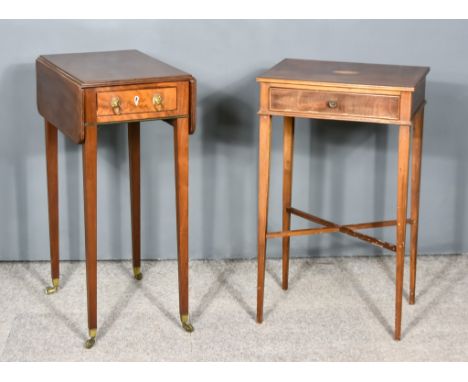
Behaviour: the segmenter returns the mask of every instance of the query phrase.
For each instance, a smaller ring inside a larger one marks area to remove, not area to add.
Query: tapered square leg
[[[290,229],[291,213],[287,210],[291,207],[292,195],[292,182],[293,166],[294,144],[294,117],[284,117],[283,149],[283,204],[282,227],[283,231],[289,231]],[[286,291],[288,288],[289,260],[290,241],[290,237],[284,237],[282,240],[282,288]]]
[[[422,107],[415,116],[413,120],[412,149],[411,182],[411,219],[412,221],[410,235],[410,283],[409,304],[415,304],[416,273],[417,263],[418,241],[419,215],[420,187],[422,154],[423,131],[424,109]]]
[[[260,115],[259,138],[259,163],[258,186],[258,272],[257,295],[257,314],[256,321],[260,324],[263,320],[264,289],[265,275],[266,240],[267,227],[268,211],[269,176],[270,168],[271,125],[271,116],[267,115]]]
[[[131,218],[132,240],[132,249],[133,271],[134,278],[137,280],[142,280],[141,263],[141,249],[140,208],[140,122],[133,122],[128,124],[128,136],[129,158],[130,193],[131,203]]]
[[[178,271],[179,289],[179,307],[181,322],[184,329],[189,332],[193,332],[193,327],[190,322],[189,318],[188,271],[188,262],[189,258],[188,251],[188,199],[189,185],[188,181],[189,151],[189,122],[188,118],[179,118],[174,123],[174,139],[175,173],[176,208],[177,224]]]
[[[395,327],[394,336],[395,340],[399,340],[401,336],[402,304],[403,290],[404,259],[405,253],[406,230],[408,186],[409,155],[410,141],[410,126],[402,125],[399,129],[398,160],[397,204],[396,251],[396,292],[395,315]]]
[[[50,294],[57,292],[59,285],[59,226],[59,200],[58,177],[58,132],[57,128],[47,121],[45,121],[45,138],[46,156],[47,178],[48,204],[49,226],[50,249],[51,267],[52,286],[46,288],[45,293]]]
[[[91,125],[86,128],[86,139],[82,146],[83,166],[84,204],[85,236],[86,266],[87,295],[88,321],[89,334],[90,338],[86,341],[85,345],[88,349],[93,346],[95,341],[97,326],[97,125]]]

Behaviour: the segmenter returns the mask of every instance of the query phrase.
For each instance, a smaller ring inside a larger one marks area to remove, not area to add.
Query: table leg
[[[422,153],[423,128],[424,112],[424,107],[414,116],[413,124],[412,147],[411,191],[411,218],[412,222],[410,234],[410,284],[409,303],[414,305],[415,301],[416,273],[417,262],[418,240],[419,212],[420,190],[421,165]]]
[[[282,230],[286,231],[290,230],[291,213],[287,209],[291,207],[292,191],[293,160],[294,150],[294,117],[284,117],[283,153],[283,213]],[[290,237],[284,237],[282,240],[282,288],[286,291],[288,288],[289,260],[290,241]]]
[[[189,315],[188,276],[188,262],[189,258],[188,251],[188,199],[189,185],[188,181],[189,151],[189,123],[188,118],[178,118],[174,124],[174,148],[175,170],[176,211],[177,221],[177,238],[178,260],[179,298],[179,309],[181,322],[184,329],[188,332],[195,330],[190,322]]]
[[[404,258],[405,254],[406,226],[407,213],[408,183],[410,136],[410,126],[406,125],[402,125],[399,129],[398,160],[398,173],[397,196],[397,218],[396,235],[397,239],[396,262],[396,294],[395,317],[395,329],[394,336],[395,340],[399,340],[401,336],[402,303],[403,289]]]
[[[45,138],[46,156],[47,178],[48,204],[49,226],[50,250],[51,266],[52,286],[46,287],[45,294],[52,294],[58,291],[59,283],[59,203],[58,176],[58,132],[57,128],[47,121],[45,121]]]
[[[85,344],[85,348],[91,348],[95,342],[97,327],[97,125],[91,125],[86,128],[86,137],[82,147],[83,166],[84,204],[85,236],[86,264],[87,296],[88,318],[89,338]]]
[[[267,227],[268,207],[269,178],[270,166],[271,125],[271,116],[267,115],[260,115],[259,138],[259,175],[258,184],[258,273],[257,296],[257,316],[256,321],[260,324],[263,320],[264,287],[265,275],[266,240]]]
[[[132,122],[128,124],[129,165],[130,187],[131,209],[132,248],[133,270],[134,277],[137,281],[142,279],[141,264],[141,251],[140,208],[140,122]]]

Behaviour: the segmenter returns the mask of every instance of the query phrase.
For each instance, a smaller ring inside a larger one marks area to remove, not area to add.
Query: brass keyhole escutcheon
[[[161,95],[159,94],[155,94],[152,99],[152,102],[157,111],[161,111],[162,109],[163,103],[163,99]]]
[[[328,107],[333,109],[337,107],[337,101],[335,100],[329,100],[328,103]]]
[[[121,107],[120,98],[116,96],[111,99],[111,106],[114,113],[114,114],[118,114],[117,115],[121,113]]]

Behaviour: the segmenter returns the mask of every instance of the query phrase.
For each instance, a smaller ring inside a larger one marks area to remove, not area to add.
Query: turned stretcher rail
[[[396,226],[396,220],[390,220],[371,222],[353,224],[341,225],[337,224],[308,213],[291,207],[286,210],[292,214],[313,222],[324,226],[325,227],[293,230],[274,232],[268,232],[266,236],[268,238],[278,238],[326,233],[340,232],[348,235],[394,252],[397,250],[395,245],[356,231],[356,230],[376,228]],[[407,218],[407,224],[412,224],[412,220]]]
[[[373,228],[395,226],[396,224],[396,220],[385,221],[365,223],[350,225],[339,225],[321,218],[313,215],[294,208],[288,208],[288,212],[294,215],[301,217],[305,219],[325,226],[326,227],[332,227],[337,228],[339,232],[343,233],[356,238],[367,242],[374,245],[387,249],[391,251],[396,252],[396,245],[389,243],[368,235],[357,232],[351,228],[358,229]]]
[[[278,238],[296,236],[310,235],[314,235],[324,233],[328,233],[339,232],[339,229],[336,227],[327,227],[323,228],[321,227],[319,228],[303,229],[283,231],[275,232],[271,232],[267,233],[266,237],[269,238]]]

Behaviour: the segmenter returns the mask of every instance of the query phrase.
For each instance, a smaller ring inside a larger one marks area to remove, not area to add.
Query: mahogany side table
[[[425,100],[425,80],[430,68],[422,67],[285,59],[256,79],[260,85],[259,170],[258,209],[258,276],[257,299],[257,322],[261,323],[263,318],[266,242],[268,238],[282,238],[282,289],[287,290],[288,281],[290,236],[340,232],[386,249],[396,253],[396,297],[394,338],[399,341],[401,334],[402,300],[406,229],[407,224],[411,226],[410,241],[410,285],[409,304],[415,304],[416,265],[419,215],[419,205],[423,120]],[[396,219],[355,224],[338,224],[291,207],[294,134],[294,117],[390,124],[399,125],[397,203]],[[284,120],[283,151],[283,172],[282,231],[268,232],[267,228],[271,129],[271,116],[282,116]],[[370,228],[396,226],[396,245],[375,238],[358,231]],[[291,214],[323,226],[318,228],[290,230]],[[411,182],[411,202],[410,217],[407,219],[408,178],[410,154],[410,141],[412,141]]]
[[[88,349],[94,345],[97,331],[97,160],[98,126],[102,124],[127,122],[128,126],[128,136],[131,206],[133,274],[136,280],[141,280],[140,239],[140,121],[161,119],[172,125],[174,129],[174,142],[176,197],[179,296],[179,310],[183,328],[190,333],[193,329],[189,319],[188,294],[188,193],[189,135],[195,131],[196,81],[191,75],[135,50],[106,52],[66,54],[40,56],[36,62],[37,88],[37,102],[39,113],[45,118],[45,133],[51,266],[52,286],[46,289],[47,295],[56,292],[59,286],[59,232],[57,131],[59,130],[75,143],[82,144],[86,267],[89,340],[84,344]]]

